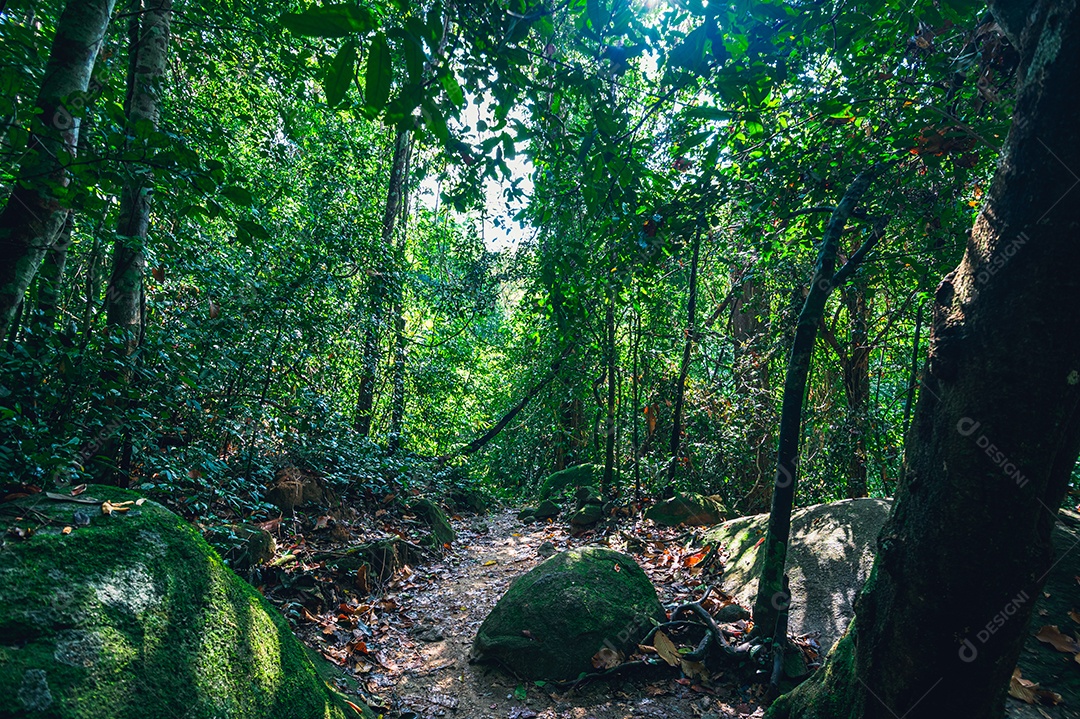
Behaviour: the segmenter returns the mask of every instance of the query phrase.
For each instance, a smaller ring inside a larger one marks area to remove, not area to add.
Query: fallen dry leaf
[[[1040,703],[1050,705],[1056,705],[1062,702],[1062,697],[1054,692],[1040,688],[1038,684],[1022,678],[1020,668],[1015,668],[1010,681],[1009,695],[1015,698],[1030,704]]]
[[[624,656],[622,652],[605,647],[603,647],[592,657],[592,666],[598,670],[607,670],[615,667],[622,663]]]
[[[66,535],[70,534],[73,530],[74,529],[70,526],[66,526],[62,529],[61,534]]]
[[[1055,649],[1060,652],[1074,654],[1080,653],[1080,643],[1074,638],[1062,633],[1056,625],[1048,625],[1042,627],[1035,636],[1040,641],[1049,644]]]
[[[658,630],[655,634],[653,641],[653,645],[661,658],[672,667],[679,666],[682,660],[681,656],[673,642],[663,632]]]
[[[710,677],[709,673],[704,664],[699,662],[681,659],[681,670],[687,677],[693,680],[698,679],[707,682]]]

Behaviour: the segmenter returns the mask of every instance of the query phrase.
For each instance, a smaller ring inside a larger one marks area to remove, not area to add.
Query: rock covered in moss
[[[526,507],[519,511],[517,515],[517,519],[524,522],[530,522],[535,520],[535,516],[536,508]]]
[[[690,492],[677,492],[674,497],[654,504],[645,512],[644,517],[662,526],[695,525],[709,525],[721,523],[728,517],[728,511],[719,496],[707,496]]]
[[[542,520],[555,517],[559,515],[562,509],[554,502],[550,500],[543,500],[533,513],[534,519]]]
[[[425,498],[419,498],[411,505],[411,509],[424,519],[431,526],[433,543],[439,546],[453,543],[456,539],[456,533],[446,515],[440,507],[429,499]]]
[[[598,504],[585,504],[570,517],[571,528],[576,531],[582,531],[592,527],[603,518],[604,514],[602,506]]]
[[[592,659],[602,647],[629,653],[656,622],[664,621],[665,615],[651,582],[631,557],[608,549],[592,546],[559,553],[516,580],[481,625],[473,644],[473,660],[498,664],[521,676],[531,679],[568,679],[593,670]]]
[[[553,473],[546,478],[541,485],[540,498],[546,499],[568,488],[577,488],[585,486],[596,487],[600,485],[603,472],[603,467],[591,464],[581,464]]]
[[[4,710],[19,716],[61,719],[175,719],[178,713],[191,719],[320,718],[356,716],[328,686],[320,672],[333,671],[295,639],[285,621],[267,601],[226,566],[193,527],[153,501],[105,515],[88,497],[117,503],[138,500],[137,494],[114,488],[91,486],[75,501],[60,501],[39,495],[6,505],[7,509],[33,509],[18,526],[37,528],[28,539],[5,541],[0,551],[0,694],[6,697]],[[73,521],[76,511],[89,526]],[[75,527],[69,534],[62,534],[64,525]]]

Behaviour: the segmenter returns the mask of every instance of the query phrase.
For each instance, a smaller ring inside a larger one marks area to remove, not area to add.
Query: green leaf
[[[355,5],[333,4],[320,7],[313,7],[301,13],[286,13],[281,16],[281,23],[295,34],[303,36],[324,37],[341,37],[354,33],[365,33],[372,29],[374,21],[370,11]]]
[[[235,204],[244,207],[249,207],[253,204],[254,199],[251,193],[245,189],[237,186],[227,186],[221,190],[221,194]]]
[[[684,40],[668,54],[668,65],[675,67],[695,71],[699,66],[703,59],[706,37],[706,26],[702,25],[688,34]]]
[[[384,33],[378,32],[373,36],[368,49],[368,54],[365,81],[365,93],[367,105],[377,110],[381,110],[385,106],[390,94],[392,75],[392,61],[389,46]]]
[[[452,72],[446,71],[440,78],[440,82],[445,90],[450,101],[455,106],[460,106],[463,102],[463,91]]]
[[[519,701],[525,701],[527,697],[527,689],[523,684],[519,684],[514,690],[514,694],[515,698]]]
[[[357,46],[355,41],[350,39],[343,44],[333,62],[325,78],[324,87],[328,105],[332,108],[338,106],[344,100],[355,75],[355,68],[357,60]]]
[[[424,54],[421,43],[421,39],[407,33],[402,44],[408,76],[410,83],[417,85],[421,84],[423,79]]]

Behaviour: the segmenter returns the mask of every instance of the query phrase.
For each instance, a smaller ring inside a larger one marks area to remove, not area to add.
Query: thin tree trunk
[[[124,356],[130,356],[139,345],[144,321],[143,281],[146,264],[145,246],[148,235],[154,176],[148,167],[135,165],[128,168],[128,175],[122,189],[117,234],[105,304],[107,326],[111,335],[121,337]],[[126,104],[129,133],[136,134],[140,127],[157,128],[161,107],[161,86],[167,59],[172,8],[172,0],[146,0],[145,8],[141,0],[133,0],[130,9],[128,94]]]
[[[606,358],[607,392],[605,412],[604,430],[605,446],[605,462],[602,483],[602,496],[606,497],[614,484],[615,460],[615,423],[616,401],[616,331],[614,312],[614,292],[611,292],[606,310],[605,324],[606,330]]]
[[[489,430],[460,449],[438,458],[437,464],[442,465],[455,456],[465,456],[473,454],[482,448],[499,434],[528,403],[534,398],[557,376],[562,363],[573,351],[574,345],[569,345],[552,365],[548,374],[525,394],[520,401],[509,409]]]
[[[635,312],[634,335],[632,347],[632,396],[633,410],[631,414],[632,428],[632,441],[634,477],[634,501],[641,501],[641,448],[638,413],[641,409],[641,385],[639,376],[639,357],[641,337],[641,317],[639,312]]]
[[[802,411],[815,341],[827,299],[842,274],[847,278],[880,236],[876,230],[842,270],[834,274],[839,239],[853,210],[873,180],[883,170],[879,164],[855,177],[834,210],[824,234],[809,291],[799,317],[786,374],[778,439],[777,462],[771,508],[758,591],[753,610],[755,633],[771,638],[779,613],[788,601],[783,592],[783,579],[797,476],[797,462],[801,437]]]
[[[848,458],[847,485],[847,498],[867,497],[867,454],[866,443],[869,430],[868,406],[870,391],[870,350],[868,338],[869,310],[865,288],[860,282],[856,281],[840,292],[848,314],[850,330],[850,345],[842,368],[847,408],[847,426],[850,436],[852,449]]]
[[[762,346],[764,329],[762,317],[768,314],[767,297],[754,276],[732,280],[734,297],[730,313],[730,321],[733,347],[736,390],[747,404],[749,418],[748,437],[753,465],[750,474],[753,485],[740,502],[741,509],[749,515],[767,511],[771,500],[773,486],[769,472],[773,458],[774,444],[771,423],[768,419],[772,412],[771,389],[768,363]]]
[[[396,451],[402,447],[404,429],[406,349],[404,303],[404,287],[406,244],[406,234],[409,213],[408,190],[408,179],[411,165],[412,145],[410,133],[405,133],[407,143],[402,184],[402,195],[400,225],[394,259],[394,300],[391,312],[394,320],[394,360],[392,378],[391,416],[389,446],[392,451]]]
[[[923,307],[920,301],[917,309],[913,340],[907,392],[902,425],[902,437],[906,438],[910,424],[910,420],[915,398],[918,379],[921,333],[923,318]]]
[[[684,345],[674,405],[672,431],[670,443],[670,458],[667,470],[667,480],[669,484],[674,482],[679,462],[682,434],[682,424],[686,385],[696,333],[695,321],[697,296],[697,280],[701,241],[701,232],[699,227],[693,243],[688,291],[687,320]]]
[[[1020,41],[1022,83],[1015,101],[1016,110],[991,189],[971,232],[963,260],[937,287],[925,377],[907,442],[904,469],[891,515],[880,535],[875,566],[857,602],[854,623],[834,649],[826,667],[771,709],[772,718],[861,719],[956,717],[994,719],[1003,716],[1010,678],[1029,630],[1036,601],[1054,561],[1050,536],[1080,450],[1080,291],[1079,202],[1067,195],[1075,190],[1074,168],[1080,167],[1080,131],[1072,104],[1061,99],[1080,95],[1080,10],[1075,2],[998,2],[990,6],[1007,33]]]
[[[378,367],[381,357],[379,332],[383,321],[385,296],[387,291],[386,262],[380,262],[371,280],[368,309],[370,315],[365,324],[363,347],[362,373],[354,423],[355,430],[364,437],[370,434],[374,408],[375,388],[378,378]],[[399,212],[405,176],[405,167],[411,130],[398,130],[395,139],[382,226],[380,256],[391,254],[397,217]]]
[[[0,334],[8,329],[27,289],[36,275],[43,259],[63,225],[68,210],[56,188],[66,188],[70,181],[64,157],[74,157],[77,151],[80,125],[79,110],[88,87],[97,54],[116,0],[69,0],[60,18],[36,102],[40,113],[33,123],[27,152],[19,168],[20,177],[0,215],[0,255],[6,259],[0,265]]]

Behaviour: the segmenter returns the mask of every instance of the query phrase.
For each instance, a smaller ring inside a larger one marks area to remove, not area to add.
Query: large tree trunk
[[[107,325],[110,335],[122,337],[124,355],[131,355],[140,343],[144,320],[143,282],[146,263],[145,246],[148,233],[154,178],[148,166],[131,165],[127,169],[128,175],[122,188],[119,220],[110,276],[105,302]],[[157,128],[161,107],[161,86],[167,59],[170,30],[172,0],[147,0],[145,8],[140,0],[133,0],[130,7],[128,92],[126,105],[129,133],[136,134],[140,127]]]
[[[81,108],[99,50],[116,0],[70,0],[61,15],[36,103],[40,113],[34,122],[27,152],[20,165],[20,177],[0,216],[0,288],[0,335],[9,327],[27,289],[37,273],[43,259],[61,229],[69,209],[66,198],[69,181],[66,165],[77,152]]]
[[[355,430],[365,437],[370,434],[374,408],[375,389],[378,378],[378,367],[381,354],[379,332],[385,312],[384,303],[387,288],[386,267],[384,262],[377,267],[370,286],[368,311],[370,315],[367,319],[363,343],[362,373],[354,423]],[[410,140],[411,130],[399,129],[395,136],[382,228],[380,255],[390,255],[398,216],[400,209],[405,178],[405,168]]]
[[[834,210],[823,236],[811,284],[799,318],[786,373],[778,441],[777,462],[769,523],[764,545],[764,555],[753,615],[756,635],[772,637],[781,612],[785,610],[789,599],[784,591],[784,574],[791,516],[796,488],[798,455],[801,438],[802,410],[812,356],[826,301],[834,288],[850,275],[880,235],[876,229],[860,250],[853,254],[844,268],[834,274],[839,239],[853,211],[872,181],[882,171],[882,166],[876,165],[855,178]]]
[[[1050,534],[1080,448],[1080,253],[1080,204],[1074,196],[1080,159],[1080,130],[1069,97],[1080,95],[1080,14],[1074,2],[1011,3],[993,8],[1011,36],[1020,38],[1024,64],[1015,115],[996,177],[959,266],[942,281],[936,293],[926,377],[907,444],[904,471],[891,516],[881,534],[876,566],[856,605],[854,624],[822,670],[770,710],[773,717],[885,718],[962,717],[984,719],[1002,716],[1010,677],[1025,638],[1034,604],[1053,561]],[[1016,16],[1031,21],[1020,35],[1015,24]]]

